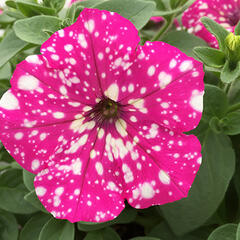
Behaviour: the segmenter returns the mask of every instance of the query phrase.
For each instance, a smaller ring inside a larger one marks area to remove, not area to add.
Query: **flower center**
[[[113,119],[113,120],[118,118],[119,117],[120,109],[120,104],[108,98],[103,98],[100,102],[95,105],[91,111],[91,117],[96,120],[101,122],[107,120]]]

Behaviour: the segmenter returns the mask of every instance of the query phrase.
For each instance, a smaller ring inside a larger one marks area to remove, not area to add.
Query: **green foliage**
[[[208,240],[239,240],[236,238],[236,234],[238,225],[236,224],[227,224],[223,225],[214,230],[208,238]]]
[[[60,25],[62,21],[58,18],[57,17],[45,16],[35,16],[33,17],[16,21],[13,27],[14,30],[17,36],[22,40],[26,42],[35,44],[40,45],[48,39],[52,33],[53,33],[60,29]],[[51,33],[50,35],[48,34]]]
[[[194,57],[193,49],[197,46],[206,46],[206,43],[201,39],[184,31],[171,31],[163,37],[162,41],[163,41],[178,48],[179,49],[189,56]]]
[[[1,43],[0,41],[0,67],[1,67],[5,64],[18,53],[24,49],[27,45],[27,43],[19,39],[13,31],[11,31],[11,33],[10,31]]]
[[[39,236],[39,240],[63,240],[67,239],[70,240],[74,240],[75,233],[74,230],[74,225],[71,223],[67,221],[62,221],[55,219],[50,219],[43,227],[41,231]]]
[[[155,4],[152,2],[148,2],[141,0],[135,0],[131,1],[127,0],[108,0],[101,3],[94,5],[94,8],[102,9],[119,13],[122,16],[128,19],[134,24],[137,29],[141,29],[148,21],[152,14],[155,8]]]
[[[201,21],[208,30],[211,33],[215,36],[218,41],[219,46],[220,50],[225,51],[226,49],[225,40],[227,36],[229,33],[224,27],[218,24],[214,21],[209,18],[205,17],[204,16],[201,20]]]
[[[103,240],[121,240],[120,236],[111,228],[104,228],[104,229],[91,232],[88,233],[84,239],[85,240],[96,240],[94,239]]]
[[[19,239],[20,240],[30,240],[39,239],[40,232],[41,232],[43,227],[50,218],[50,216],[45,214],[39,213],[35,215],[34,215],[25,225],[21,232]]]
[[[183,30],[177,32],[173,20],[195,1],[193,0],[89,0],[74,3],[69,9],[64,9],[65,0],[45,0],[40,4],[35,0],[9,0],[5,2],[7,7],[0,16],[0,27],[6,31],[0,41],[0,97],[10,86],[10,79],[17,64],[23,60],[29,55],[39,54],[40,45],[50,37],[54,32],[75,22],[80,13],[85,7],[103,9],[116,12],[130,20],[139,31],[141,38],[141,43],[154,39],[163,41],[178,48],[186,54],[202,62],[205,72],[205,84],[204,107],[202,119],[197,128],[188,134],[194,134],[200,139],[202,146],[202,164],[187,198],[161,206],[138,210],[132,208],[128,205],[122,213],[114,220],[102,223],[79,222],[74,224],[67,221],[54,219],[45,209],[37,197],[34,188],[34,174],[25,171],[13,159],[0,142],[0,240],[118,240],[122,239],[139,240],[240,240],[240,161],[240,63],[236,49],[239,49],[240,22],[235,29],[235,35],[229,36],[229,32],[220,25],[206,17],[202,17],[202,22],[211,33],[218,39],[219,49],[210,48],[203,40]],[[166,24],[149,22],[150,16],[163,16]]]
[[[14,215],[8,212],[1,210],[0,211],[0,239],[3,240],[17,240],[18,238],[18,225],[16,219]]]

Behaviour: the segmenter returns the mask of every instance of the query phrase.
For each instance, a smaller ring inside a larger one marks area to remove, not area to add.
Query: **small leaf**
[[[136,237],[129,239],[132,240],[162,240],[159,238],[151,237],[145,236],[147,237]]]
[[[56,12],[59,12],[64,6],[66,1],[64,0],[43,0],[43,5],[47,7],[49,7],[56,10]]]
[[[15,1],[18,9],[19,10],[26,16],[29,17],[37,15],[45,14],[46,15],[54,15],[56,13],[54,9],[45,7],[36,3],[32,2],[30,2],[22,0],[17,0]]]
[[[15,21],[15,19],[11,17],[9,17],[4,11],[1,15],[0,13],[0,24],[9,24]]]
[[[199,59],[205,64],[208,66],[217,68],[221,68],[224,65],[225,61],[225,54],[221,51],[220,50],[208,47],[196,47],[195,49],[194,47],[194,52]]]
[[[223,225],[214,230],[210,235],[207,240],[237,240],[236,238],[237,224],[227,224]]]
[[[234,30],[235,35],[240,35],[240,21],[239,21]]]
[[[171,31],[163,37],[162,41],[167,43],[171,45],[176,47],[189,56],[194,57],[195,57],[193,50],[196,46],[207,46],[206,42],[203,40],[193,35],[188,33],[185,31]]]
[[[157,6],[160,6],[160,8],[155,11],[153,15],[154,16],[162,16],[173,15],[173,14],[177,15],[185,11],[189,6],[193,4],[196,0],[189,0],[182,5],[174,9],[169,9],[163,10],[161,5],[160,4],[158,5],[157,3]],[[163,0],[154,0],[157,2],[161,1]],[[178,2],[179,4],[179,1]]]
[[[208,121],[213,117],[217,117],[220,119],[225,116],[226,113],[228,108],[228,100],[226,95],[223,90],[213,85],[206,84],[205,87],[204,99],[203,118]]]
[[[71,223],[67,221],[54,219],[50,219],[44,226],[41,231],[40,233],[39,240],[74,240],[74,234],[75,236],[74,228],[74,224]]]
[[[122,16],[128,19],[134,24],[137,29],[141,29],[149,20],[155,8],[155,3],[150,1],[136,0],[130,0],[132,1],[126,0],[107,0],[103,2],[95,5],[93,7],[102,10],[106,10],[116,12],[120,14]]]
[[[24,186],[23,185],[20,187],[14,188],[0,187],[0,208],[13,213],[24,214],[28,214],[33,213],[37,211],[37,209],[31,205],[31,204],[24,200],[24,195],[25,195],[27,190],[26,190]]]
[[[22,172],[21,170],[13,169],[8,169],[0,174],[0,187],[7,187],[12,188],[16,187],[21,184],[22,184]]]
[[[19,52],[23,50],[27,45],[27,43],[21,40],[17,37],[13,31],[10,31],[0,44],[0,67],[1,67],[5,64]]]
[[[31,204],[31,205],[44,212],[48,212],[47,211],[42,204],[38,198],[35,192],[35,190],[32,191],[24,196],[24,199]]]
[[[220,77],[222,81],[222,82],[227,83],[231,83],[240,77],[240,62],[238,62],[236,66],[234,66],[230,63],[229,59],[225,64],[222,70]]]
[[[100,230],[89,232],[84,239],[85,240],[121,240],[120,236],[111,228],[110,227]]]
[[[46,16],[36,16],[34,17],[16,21],[13,27],[14,30],[17,36],[21,39],[27,42],[40,45],[44,42],[49,38],[49,34],[45,31],[51,32],[55,32],[58,30],[62,20],[56,17]]]
[[[223,122],[224,120],[224,133],[228,135],[235,135],[240,134],[240,111],[235,111],[237,112],[232,112],[227,114],[225,118],[222,119]]]
[[[39,213],[31,218],[24,226],[20,234],[19,240],[32,240],[39,239],[39,236],[42,229],[45,224],[49,221],[50,217],[50,215],[42,214],[44,213]]]
[[[9,213],[2,210],[0,210],[0,239],[3,240],[17,240],[18,238],[18,225],[16,219],[14,215]]]
[[[33,182],[35,177],[35,175],[29,172],[24,169],[23,170],[23,181],[28,190],[30,191],[34,190],[34,186]]]
[[[224,27],[217,23],[213,20],[207,17],[203,17],[202,16],[201,21],[210,33],[212,33],[216,38],[218,42],[220,50],[225,51],[226,46],[225,45],[225,40],[227,36],[229,33]]]

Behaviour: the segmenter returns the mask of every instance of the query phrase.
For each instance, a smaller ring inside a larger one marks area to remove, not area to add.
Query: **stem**
[[[240,103],[238,103],[233,105],[228,109],[228,113],[233,112],[239,110],[240,110]]]
[[[171,27],[174,21],[175,15],[171,16],[171,17],[169,21],[167,21],[165,20],[164,24],[160,30],[151,40],[152,41],[156,41],[160,39],[160,37],[162,37]]]

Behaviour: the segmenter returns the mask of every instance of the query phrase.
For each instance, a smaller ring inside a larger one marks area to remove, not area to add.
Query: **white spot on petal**
[[[28,91],[35,90],[39,85],[39,80],[33,76],[29,75],[23,75],[25,76],[21,76],[18,81],[18,88],[22,90],[26,90]]]
[[[141,194],[142,198],[149,199],[153,198],[155,194],[153,187],[149,183],[145,182],[141,187]]]
[[[35,191],[36,191],[37,196],[41,197],[45,195],[47,191],[46,188],[42,187],[36,187]]]
[[[101,163],[100,162],[96,162],[95,167],[98,174],[101,175],[103,174],[103,167]]]
[[[84,23],[85,28],[87,29],[89,33],[93,33],[95,27],[95,23],[94,20],[91,19],[89,20],[88,21]]]
[[[31,165],[31,169],[34,171],[38,169],[40,166],[40,164],[39,160],[33,160]]]
[[[10,90],[5,93],[4,94],[0,100],[0,107],[1,107],[8,110],[14,110],[19,109],[19,103],[17,98],[12,94]]]
[[[203,110],[203,96],[204,92],[199,92],[198,90],[194,90],[192,93],[191,99],[190,102],[191,107],[195,110],[199,112],[202,112]]]
[[[114,83],[115,84],[111,84],[105,92],[105,95],[114,101],[117,101],[118,99],[119,93],[119,89],[118,85]]]
[[[160,170],[159,174],[159,178],[162,183],[165,184],[170,184],[170,177],[169,176],[165,171],[161,170]]]

